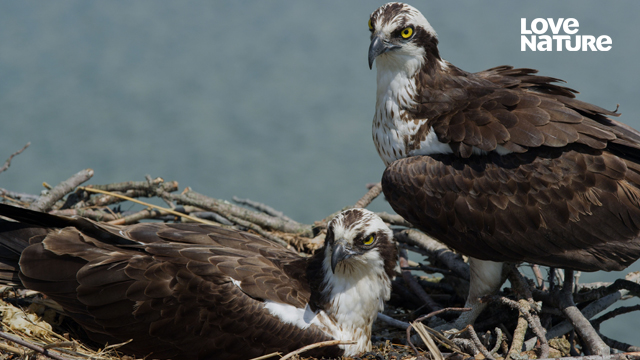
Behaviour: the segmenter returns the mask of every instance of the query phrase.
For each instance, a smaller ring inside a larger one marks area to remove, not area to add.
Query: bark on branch
[[[45,212],[49,211],[56,202],[72,191],[79,185],[90,179],[94,173],[92,169],[85,169],[77,173],[71,177],[52,188],[47,195],[40,196],[37,200],[32,203],[29,208],[33,210]]]
[[[265,214],[256,212],[224,201],[208,197],[193,191],[188,191],[181,194],[175,194],[165,193],[162,195],[173,201],[186,205],[191,205],[215,212],[230,219],[229,216],[235,217],[255,224],[259,226],[288,233],[292,233],[307,237],[313,237],[313,232],[311,226],[292,221],[288,221]]]

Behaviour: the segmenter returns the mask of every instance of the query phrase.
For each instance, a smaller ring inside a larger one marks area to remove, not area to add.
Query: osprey
[[[574,99],[576,91],[556,84],[560,79],[536,75],[536,70],[502,66],[475,73],[465,72],[440,57],[437,34],[422,14],[410,5],[390,2],[373,12],[369,20],[371,39],[368,57],[370,67],[377,62],[377,92],[373,129],[373,139],[379,154],[387,167],[382,178],[383,191],[394,210],[420,229],[471,259],[471,290],[466,304],[474,309],[458,319],[457,327],[473,321],[483,308],[477,302],[478,297],[497,290],[502,283],[502,262],[527,262],[584,271],[624,269],[640,257],[640,132],[608,117],[620,114]]]
[[[365,209],[350,209],[339,214],[329,223],[324,247],[309,258],[250,233],[208,225],[145,223],[127,226],[113,226],[78,217],[55,216],[0,204],[0,214],[18,222],[0,220],[0,279],[44,293],[63,307],[66,313],[83,327],[91,339],[99,343],[119,343],[134,339],[121,350],[141,356],[180,359],[247,359],[277,351],[288,352],[316,342],[336,339],[354,341],[354,345],[340,345],[316,350],[316,356],[352,356],[371,349],[371,325],[391,293],[391,282],[396,270],[397,252],[391,231],[377,215]]]

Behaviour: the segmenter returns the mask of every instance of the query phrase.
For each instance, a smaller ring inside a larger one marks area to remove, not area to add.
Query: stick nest
[[[469,287],[469,268],[464,258],[417,230],[397,215],[379,213],[382,219],[390,225],[401,248],[402,275],[394,279],[392,297],[374,325],[372,337],[374,350],[356,359],[445,359],[460,360],[472,357],[476,359],[521,359],[569,357],[580,357],[591,352],[589,335],[580,329],[576,332],[572,324],[579,324],[572,316],[590,319],[619,300],[640,295],[639,274],[633,273],[612,283],[578,284],[579,273],[563,279],[563,273],[554,269],[545,270],[530,264],[509,267],[511,288],[504,288],[499,294],[481,299],[490,304],[473,326],[454,334],[433,330],[453,320],[460,314]],[[309,256],[323,245],[327,223],[337,212],[310,224],[301,224],[269,206],[246,199],[233,198],[235,203],[202,195],[188,188],[179,193],[177,182],[147,176],[146,180],[102,185],[78,186],[93,176],[92,169],[85,169],[53,188],[45,183],[48,190],[39,196],[14,192],[0,188],[0,201],[54,214],[83,216],[98,221],[124,225],[141,221],[192,222],[196,221],[253,232],[298,251],[303,256]],[[122,344],[96,345],[87,340],[79,326],[66,316],[56,304],[37,292],[3,287],[1,291],[0,312],[4,340],[0,341],[0,360],[42,357],[73,359],[133,359],[117,351]],[[600,322],[639,309],[639,305],[616,309],[590,321],[594,334],[611,348],[628,353],[592,357],[588,360],[630,357],[640,348],[610,339],[599,333]],[[367,207],[380,193],[380,183],[368,185],[369,191],[355,204],[359,207]],[[562,299],[572,302],[579,315],[567,313]],[[153,198],[168,205],[161,207],[143,202],[139,198]],[[127,211],[132,206],[122,205],[123,201],[142,203],[143,209]],[[290,354],[289,358],[305,358],[303,353]],[[277,359],[286,354],[273,354],[268,358]],[[568,291],[559,291],[568,286],[572,288]]]

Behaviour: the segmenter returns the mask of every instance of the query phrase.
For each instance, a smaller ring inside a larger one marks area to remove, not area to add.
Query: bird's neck
[[[418,67],[410,62],[404,62],[402,66],[389,61],[380,61],[377,65],[377,98],[372,130],[374,142],[381,158],[387,166],[395,160],[410,156],[438,154],[452,154],[453,150],[449,144],[440,142],[432,128],[428,114],[431,110],[429,104],[426,103],[425,96],[431,96],[435,98],[434,103],[438,102],[437,97],[441,87],[455,86],[455,81],[443,81],[452,77],[444,76],[452,65],[442,59],[433,59],[434,63]]]
[[[396,160],[407,156],[407,146],[408,137],[414,136],[415,130],[405,126],[407,114],[415,105],[416,77],[415,67],[408,64],[399,64],[390,60],[384,59],[382,54],[377,61],[377,89],[376,104],[372,130],[375,145],[381,158],[387,165]]]
[[[338,265],[335,275],[331,270],[330,261],[330,252],[326,257],[323,251],[316,255],[316,264],[319,268],[320,282],[311,281],[311,306],[316,308],[316,325],[325,332],[336,339],[355,341],[354,345],[342,345],[346,356],[350,356],[371,350],[371,328],[378,312],[384,309],[384,301],[389,299],[391,290],[391,279],[384,269],[384,261],[377,251],[370,251],[370,257],[367,261],[351,266]]]

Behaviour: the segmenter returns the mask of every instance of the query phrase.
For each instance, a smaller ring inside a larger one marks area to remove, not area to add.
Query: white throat
[[[418,129],[410,129],[403,126],[404,121],[402,119],[408,109],[415,105],[413,99],[416,89],[414,76],[421,65],[416,57],[403,62],[396,58],[395,54],[382,54],[376,59],[377,77],[377,86],[376,105],[373,124],[373,139],[380,156],[387,166],[398,158],[406,157],[406,136],[412,135]]]
[[[426,139],[422,141],[417,150],[408,150],[408,146],[412,144],[414,138],[419,129],[426,123],[428,119],[419,119],[407,120],[410,115],[406,113],[417,105],[414,99],[416,94],[416,74],[422,67],[424,57],[388,53],[379,56],[376,60],[377,76],[377,86],[376,109],[374,116],[372,132],[375,145],[381,158],[387,166],[395,160],[409,156],[418,155],[424,155],[436,153],[452,153],[452,148],[448,144],[440,143],[431,128]],[[446,64],[443,60],[439,66],[446,67]]]
[[[276,316],[286,323],[294,325],[302,329],[306,329],[312,325],[317,327],[330,337],[337,340],[354,341],[354,345],[339,345],[344,351],[344,356],[349,357],[372,350],[371,337],[371,329],[378,312],[383,310],[385,301],[390,298],[391,290],[391,280],[384,270],[384,262],[377,250],[373,250],[364,255],[370,257],[365,261],[356,261],[345,268],[345,264],[339,264],[335,276],[331,271],[330,251],[322,263],[325,272],[324,283],[324,293],[329,300],[329,305],[326,310],[312,311],[308,305],[303,309],[286,304],[278,303],[266,300],[264,306],[272,315]]]
[[[378,312],[384,310],[384,302],[390,298],[391,290],[391,281],[384,269],[384,261],[378,251],[374,249],[364,254],[361,259],[351,258],[350,261],[338,264],[335,275],[331,270],[331,261],[329,251],[323,262],[323,268],[325,272],[324,287],[330,303],[326,311],[319,315],[330,321],[322,321],[323,331],[338,339],[356,341],[355,345],[341,345],[345,350],[345,356],[352,356],[372,349],[371,340],[371,328]]]

